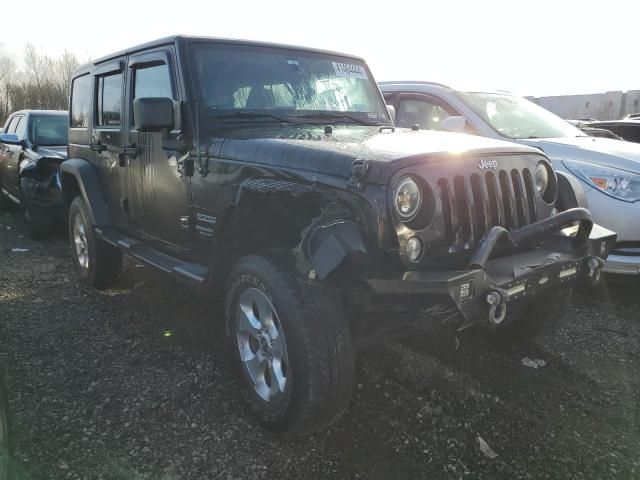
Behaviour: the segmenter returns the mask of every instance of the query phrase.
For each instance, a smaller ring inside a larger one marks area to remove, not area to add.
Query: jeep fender
[[[63,197],[67,206],[72,201],[75,194],[73,180],[74,179],[83,198],[88,208],[91,222],[95,226],[105,226],[110,224],[106,203],[95,167],[91,165],[88,161],[80,159],[70,159],[63,162],[60,168]]]
[[[556,171],[558,182],[558,196],[556,204],[559,211],[563,211],[572,208],[588,208],[588,204],[584,189],[580,181],[572,175],[561,171]]]
[[[354,253],[359,252],[366,255],[367,251],[359,226],[355,223],[347,220],[336,220],[327,224],[317,226],[312,228],[302,243],[308,261],[312,266],[318,278],[322,281],[341,264],[345,258]]]

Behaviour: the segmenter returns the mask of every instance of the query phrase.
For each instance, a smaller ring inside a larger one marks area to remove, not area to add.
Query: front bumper
[[[419,297],[425,307],[431,304],[453,303],[469,323],[486,323],[494,326],[500,324],[505,318],[508,304],[532,299],[546,290],[565,288],[586,280],[597,284],[604,261],[616,241],[616,234],[600,226],[592,224],[588,212],[583,209],[572,209],[559,215],[511,232],[495,227],[483,238],[472,258],[472,264],[468,270],[446,271],[406,271],[400,279],[368,279],[369,284],[377,294]],[[506,237],[515,253],[490,260],[491,254]],[[579,226],[565,226],[577,220],[581,222]]]

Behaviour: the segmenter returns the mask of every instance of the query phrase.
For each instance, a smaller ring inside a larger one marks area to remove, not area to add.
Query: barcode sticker
[[[365,70],[363,66],[353,64],[334,62],[332,62],[336,76],[364,79],[368,78]]]

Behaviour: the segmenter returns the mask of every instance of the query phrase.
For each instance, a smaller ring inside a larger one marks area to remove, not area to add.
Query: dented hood
[[[414,131],[407,129],[381,129],[377,127],[360,127],[348,125],[334,127],[332,133],[325,135],[323,127],[290,127],[246,128],[225,132],[224,138],[210,138],[208,156],[277,167],[321,173],[348,178],[351,174],[351,166],[354,160],[366,160],[371,162],[367,180],[375,182],[385,182],[399,168],[412,164],[431,161],[437,158],[502,154],[541,153],[537,150],[512,143],[464,134],[430,131]]]
[[[67,159],[67,146],[39,146],[35,152],[36,159],[38,155],[42,158],[46,158],[60,160],[62,161]]]

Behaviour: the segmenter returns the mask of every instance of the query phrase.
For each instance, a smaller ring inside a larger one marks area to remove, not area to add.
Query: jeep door
[[[167,46],[128,57],[127,103],[127,130],[124,151],[127,173],[127,182],[126,187],[131,219],[138,234],[155,243],[157,247],[179,252],[186,246],[189,209],[190,181],[183,171],[179,152],[165,148],[165,140],[169,138],[175,139],[179,133],[180,126],[176,124],[171,132],[140,132],[135,129],[133,101],[140,98],[168,98],[175,101],[181,98],[181,89],[174,60],[175,56],[172,47]]]
[[[126,172],[123,152],[124,140],[124,125],[122,112],[124,111],[124,60],[97,66],[94,75],[94,86],[95,98],[93,104],[95,111],[91,142],[92,162],[99,169],[102,188],[105,195],[112,225],[127,231],[129,223],[125,184],[126,178]]]

